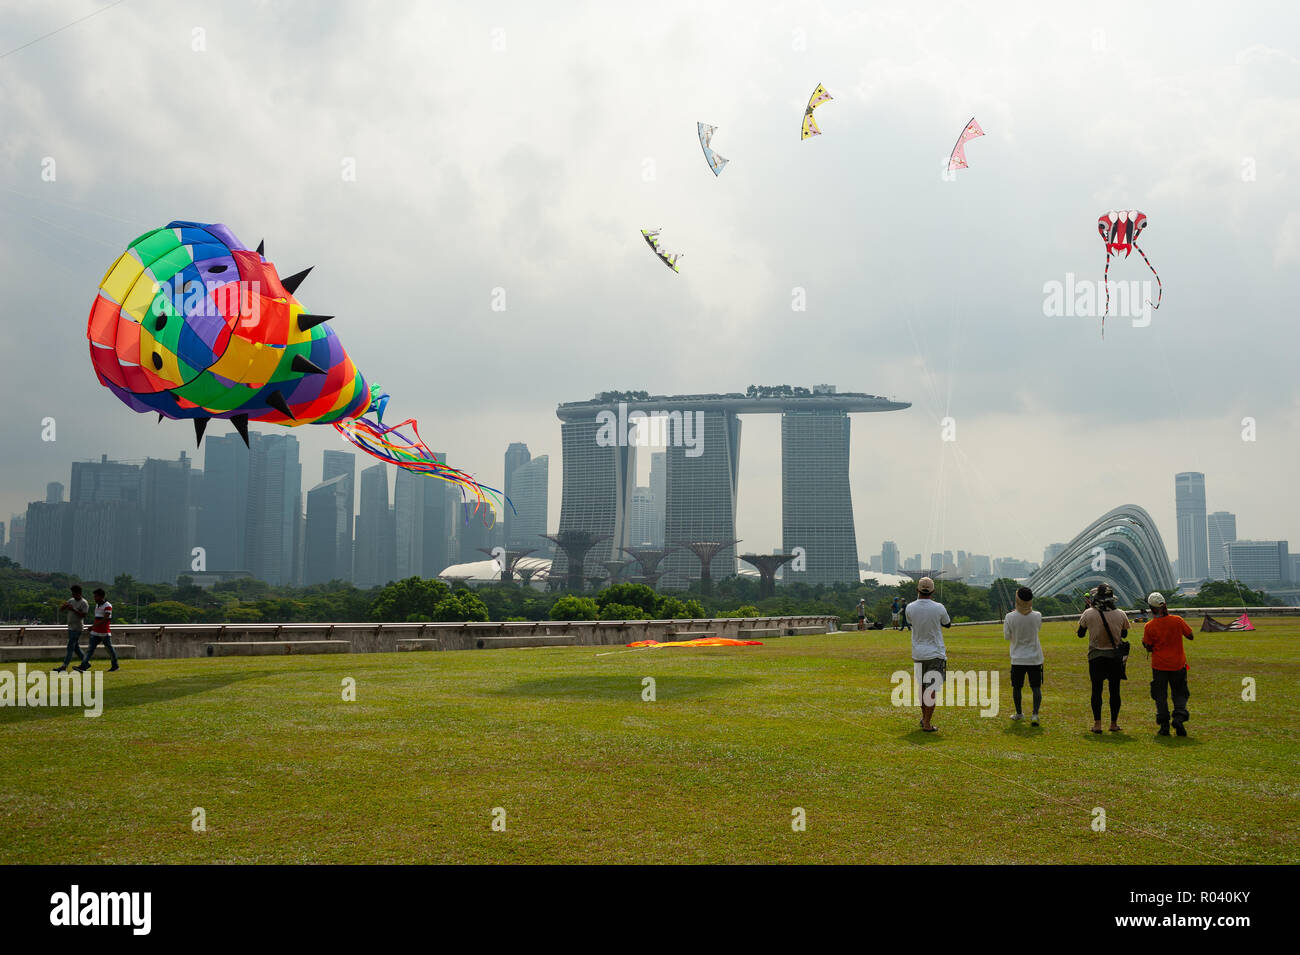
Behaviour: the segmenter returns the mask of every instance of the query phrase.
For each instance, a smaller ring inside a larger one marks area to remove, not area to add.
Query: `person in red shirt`
[[[111,663],[110,672],[119,669],[118,658],[111,639],[111,622],[113,609],[103,589],[96,589],[93,593],[95,603],[92,626],[88,649],[84,657],[82,665],[74,668],[82,672],[89,670],[91,659],[98,644],[102,642],[109,652]]]
[[[1178,737],[1188,736],[1184,724],[1190,719],[1187,705],[1189,694],[1187,675],[1188,668],[1183,641],[1194,639],[1193,631],[1182,617],[1168,613],[1165,595],[1154,591],[1147,599],[1154,617],[1145,624],[1142,643],[1151,656],[1152,673],[1151,694],[1156,704],[1156,721],[1159,726],[1158,735],[1169,736],[1171,720]],[[1172,696],[1173,709],[1171,717],[1167,696]]]

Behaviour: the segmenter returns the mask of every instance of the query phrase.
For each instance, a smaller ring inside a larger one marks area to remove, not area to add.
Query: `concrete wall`
[[[214,624],[115,625],[112,632],[117,641],[135,646],[136,659],[197,657],[206,655],[205,646],[209,642],[252,641],[350,640],[353,652],[395,652],[398,638],[435,637],[444,650],[475,649],[481,637],[522,638],[517,645],[527,645],[527,637],[570,635],[574,644],[587,646],[620,645],[639,640],[671,641],[677,633],[710,632],[719,637],[745,638],[747,631],[777,629],[788,634],[795,628],[820,627],[830,633],[839,629],[839,617],[821,615],[788,617],[637,621],[572,621],[460,623]],[[58,626],[0,627],[0,646],[63,645],[66,640],[65,628]],[[512,642],[494,639],[493,645]]]
[[[1230,622],[1244,613],[1250,616],[1300,616],[1300,607],[1239,607],[1201,608],[1191,607],[1187,608],[1169,607],[1170,613],[1182,616],[1189,621],[1198,620],[1205,614],[1218,618],[1227,617],[1223,622]],[[1067,615],[1045,616],[1043,622],[1077,621],[1081,612]],[[1001,619],[994,620],[973,621],[954,623],[953,627],[997,624],[1002,623]],[[1131,619],[1141,615],[1141,611],[1127,610],[1124,611]]]

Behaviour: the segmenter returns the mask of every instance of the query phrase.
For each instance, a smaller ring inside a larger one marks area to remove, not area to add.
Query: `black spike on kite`
[[[240,414],[232,417],[231,421],[240,435],[247,448],[249,446],[248,427],[248,418],[247,414]]]
[[[299,272],[281,280],[283,286],[288,293],[295,294],[296,290],[302,283],[311,271],[313,267],[309,267]]]
[[[297,320],[299,331],[305,332],[316,326],[334,318],[332,315],[319,315],[307,313],[299,313]]]
[[[305,374],[326,374],[325,370],[321,368],[309,359],[300,354],[295,354],[291,366],[291,370],[298,373]]]
[[[157,423],[161,423],[165,416],[162,412],[158,412]]]
[[[279,390],[274,390],[266,396],[267,404],[292,420],[296,420],[296,416],[294,415],[287,402]]]
[[[210,418],[195,418],[194,423],[196,438],[196,447],[200,446],[205,429]]]
[[[259,255],[264,255],[264,240],[260,240],[256,250]]]

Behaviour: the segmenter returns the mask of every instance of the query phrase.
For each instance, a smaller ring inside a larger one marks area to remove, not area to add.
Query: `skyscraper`
[[[595,412],[567,417],[561,413],[561,431],[563,482],[559,531],[580,530],[608,539],[596,544],[585,556],[583,576],[594,573],[602,562],[620,554],[620,548],[628,545],[627,535],[632,487],[634,483],[636,447],[601,444],[597,439],[599,428]],[[561,549],[554,553],[551,576],[556,579],[568,573],[567,557]]]
[[[834,409],[819,409],[806,411],[785,411],[781,417],[782,436],[783,526],[783,545],[788,554],[796,547],[804,548],[806,571],[787,570],[783,578],[788,582],[831,583],[859,580],[858,556],[849,482],[850,421],[847,412]]]
[[[395,570],[394,516],[388,504],[388,481],[386,465],[379,463],[360,472],[360,506],[356,521],[354,575],[357,586],[366,588],[385,584],[394,578]]]
[[[322,472],[322,482],[338,476],[345,476],[345,489],[338,492],[344,500],[346,509],[346,530],[338,539],[338,550],[335,562],[338,579],[353,580],[353,534],[355,514],[356,480],[356,459],[353,453],[326,449],[323,453]]]
[[[515,500],[514,485],[514,474],[519,467],[529,462],[532,456],[526,444],[519,442],[509,444],[504,457],[504,479],[503,486],[506,497],[513,501]],[[510,506],[505,506],[501,521],[507,545],[514,541],[516,536],[512,530],[511,525],[515,517],[511,512]]]
[[[326,583],[335,580],[351,580],[350,544],[351,540],[351,475],[340,473],[319,483],[309,491],[307,498],[304,567],[304,584]]]
[[[46,503],[53,504],[62,503],[64,487],[62,483],[58,482],[48,482],[46,490]]]
[[[881,560],[883,573],[896,574],[900,571],[900,555],[898,545],[893,541],[884,541],[882,544]]]
[[[141,537],[143,518],[141,503],[142,480],[140,467],[107,460],[107,455],[101,455],[100,462],[73,462],[71,472],[70,503],[73,507],[71,547],[63,568],[80,576],[107,581],[120,574],[141,577]]]
[[[1237,539],[1236,516],[1230,512],[1218,511],[1207,515],[1208,560],[1209,578],[1216,581],[1226,579],[1224,545]]]
[[[436,556],[426,565],[426,555],[430,550],[425,541],[426,535],[445,535],[445,522],[438,520],[444,510],[436,500],[445,492],[446,482],[400,469],[396,473],[394,493],[395,547],[395,579],[404,579],[411,576],[436,577],[447,565],[434,566],[438,560]]]
[[[426,479],[424,483],[421,499],[423,527],[421,536],[422,550],[421,564],[423,577],[434,578],[453,563],[451,548],[453,503],[458,496],[447,482],[435,479]],[[437,461],[446,463],[446,453],[432,452]]]
[[[178,575],[187,572],[190,566],[189,537],[189,498],[191,461],[183,450],[178,461],[147,458],[141,472],[141,581],[149,583],[174,583]]]
[[[634,489],[632,497],[629,538],[633,546],[653,546],[655,508],[652,494],[649,487],[642,486]]]
[[[207,570],[212,571],[246,570],[245,535],[247,525],[249,460],[250,452],[236,433],[206,436],[204,443],[203,489],[199,507],[196,546],[204,547]]]
[[[694,542],[717,542],[735,540],[736,497],[742,422],[736,412],[708,410],[701,412],[703,427],[697,454],[689,456],[687,448],[679,444],[666,448],[665,546],[680,548],[663,559],[664,584],[669,587],[685,587],[702,576],[699,558],[682,545]],[[716,581],[736,574],[736,548],[728,545],[718,551],[710,563],[710,576]],[[620,546],[628,546],[626,528]]]
[[[1206,579],[1209,574],[1209,567],[1204,474],[1197,472],[1186,472],[1175,475],[1177,535],[1179,578],[1184,581],[1195,582]]]
[[[1288,585],[1292,583],[1289,542],[1285,540],[1258,541],[1246,540],[1236,540],[1225,543],[1225,573],[1231,578],[1252,586],[1263,586],[1279,584]]]
[[[667,476],[667,456],[665,451],[655,451],[650,454],[649,490],[651,495],[652,511],[652,521],[650,541],[656,547],[662,547],[664,540]]]
[[[273,585],[292,585],[300,576],[298,547],[299,523],[302,519],[301,470],[297,437],[287,434],[262,434],[253,432],[249,434],[246,525],[244,566],[257,578]]]
[[[509,495],[517,511],[510,517],[508,544],[509,549],[529,549],[546,550],[551,543],[541,536],[547,532],[549,481],[549,459],[547,455],[538,455],[515,469]],[[511,513],[508,506],[505,513]]]

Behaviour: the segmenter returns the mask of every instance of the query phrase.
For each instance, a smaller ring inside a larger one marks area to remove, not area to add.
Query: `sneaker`
[[[91,669],[90,664],[83,664],[79,666],[73,668],[79,672],[85,672]]]
[[[52,672],[66,672],[66,665],[62,665],[54,668]]]
[[[1166,723],[1161,723],[1159,729],[1157,733],[1158,736],[1163,736],[1168,737],[1170,734],[1169,729],[1169,725]]]
[[[1031,726],[1035,727],[1039,727],[1039,715],[1035,712],[1031,717]]]
[[[1174,723],[1173,726],[1177,736],[1181,737],[1185,737],[1188,735],[1183,723]]]
[[[118,664],[114,663],[109,669],[109,673],[117,670],[120,668]]]
[[[1015,713],[1009,718],[1013,721],[1023,721],[1025,718],[1022,713]]]

